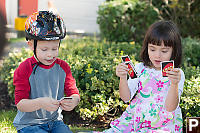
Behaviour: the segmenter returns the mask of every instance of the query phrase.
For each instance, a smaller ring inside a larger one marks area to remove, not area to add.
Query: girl
[[[123,63],[119,64],[116,69],[116,75],[120,77],[119,90],[120,96],[124,102],[128,102],[129,100],[133,99],[130,103],[126,110],[121,117],[111,122],[111,128],[103,132],[114,133],[139,133],[137,132],[146,133],[181,133],[183,125],[182,124],[182,117],[181,110],[179,106],[180,97],[182,93],[185,78],[183,71],[179,68],[181,63],[182,53],[181,38],[177,28],[172,22],[168,21],[160,21],[151,25],[146,34],[141,52],[142,63],[136,64],[135,68],[139,74],[138,78],[132,79],[127,79],[127,74],[128,70],[127,66]],[[160,62],[165,61],[169,61],[174,59],[174,64],[175,68],[170,71],[167,71],[167,77],[162,77],[161,68]],[[133,98],[133,97],[136,92],[136,96]]]

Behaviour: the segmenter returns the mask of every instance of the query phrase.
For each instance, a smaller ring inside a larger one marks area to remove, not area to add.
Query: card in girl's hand
[[[121,56],[122,62],[124,62],[131,61],[128,55],[124,56]]]
[[[128,65],[128,69],[129,69],[128,73],[131,78],[131,79],[136,78],[137,78],[137,73],[134,67],[133,66],[133,65],[131,61],[124,62],[126,63],[124,64]]]
[[[167,71],[171,71],[174,67],[174,61],[163,61],[162,63],[161,61],[161,65],[162,75],[163,77],[167,77],[166,72]]]

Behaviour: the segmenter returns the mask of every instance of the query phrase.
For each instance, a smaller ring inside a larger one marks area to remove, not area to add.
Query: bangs
[[[163,41],[164,45],[164,46],[169,47],[173,47],[175,44],[175,39],[173,35],[172,36],[172,32],[168,32],[164,31],[160,30],[162,31],[152,31],[152,32],[149,36],[147,40],[147,42],[154,45],[161,46]]]

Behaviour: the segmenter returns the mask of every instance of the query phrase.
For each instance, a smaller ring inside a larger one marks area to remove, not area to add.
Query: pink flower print
[[[145,119],[145,122],[142,122],[140,128],[151,127],[151,121],[146,121]]]
[[[130,133],[130,131],[134,131],[133,126],[132,124],[128,124],[130,125],[123,127],[126,129],[122,131],[124,132],[122,133]]]
[[[137,101],[137,99],[135,98],[131,101],[131,105],[134,105]]]
[[[168,123],[170,120],[168,117],[164,122],[164,124]]]
[[[143,92],[148,93],[150,91],[151,87],[145,87],[147,88],[143,89]]]
[[[156,101],[156,103],[163,102],[163,97],[159,97],[161,96],[159,95],[155,98],[154,98]]]
[[[137,107],[136,109],[136,113],[140,113],[141,111],[141,107]]]
[[[141,72],[142,74],[144,72],[144,68]]]
[[[152,104],[151,108],[152,106],[152,109],[155,109],[156,105],[155,107],[155,104]]]
[[[117,126],[118,125],[120,121],[118,119],[116,120],[111,122],[111,124]]]
[[[123,115],[123,117],[128,117],[130,115],[126,112],[124,112]]]
[[[155,87],[154,86],[152,92],[155,94],[160,92],[158,91],[159,89]]]
[[[136,117],[136,118],[135,122],[139,123],[140,121],[140,117]]]
[[[159,81],[159,82],[156,83],[156,84],[158,88],[162,88],[164,83],[164,82]]]
[[[143,89],[142,85],[142,82],[140,80],[139,84],[139,88],[138,93],[141,93],[139,92]]]
[[[177,125],[175,125],[175,131],[179,131],[180,127]]]

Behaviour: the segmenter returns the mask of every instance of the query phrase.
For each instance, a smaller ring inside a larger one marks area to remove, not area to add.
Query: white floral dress
[[[170,86],[170,82],[167,77],[162,77],[161,72],[144,66],[142,62],[136,65],[136,69],[140,75],[137,79],[128,79],[128,84],[131,94],[132,98],[137,91],[135,98],[131,101],[125,112],[124,111],[121,117],[111,122],[111,128],[103,132],[108,133],[140,133],[138,132],[145,133],[161,133],[159,132],[166,133],[181,133],[183,128],[182,115],[181,110],[179,106],[172,112],[167,111],[164,106],[165,100]],[[185,78],[182,69],[181,71],[181,80],[179,83],[179,89],[178,87],[179,95],[179,100],[181,94],[183,90],[183,86]]]

